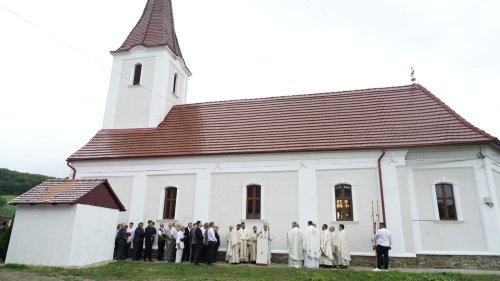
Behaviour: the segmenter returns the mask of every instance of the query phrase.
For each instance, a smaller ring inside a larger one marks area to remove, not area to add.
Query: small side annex
[[[8,203],[16,206],[16,216],[6,260],[6,263],[33,265],[60,266],[82,266],[104,261],[112,260],[115,235],[115,227],[118,222],[118,213],[126,210],[114,192],[106,179],[48,180],[37,186]]]

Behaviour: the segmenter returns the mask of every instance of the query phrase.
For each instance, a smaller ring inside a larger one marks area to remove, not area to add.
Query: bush
[[[4,261],[5,261],[9,244],[11,234],[13,226],[14,223],[12,222],[8,229],[0,235],[0,259]]]

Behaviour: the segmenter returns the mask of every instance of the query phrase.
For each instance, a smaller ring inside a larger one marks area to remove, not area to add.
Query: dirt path
[[[1,270],[0,273],[0,281],[10,281],[14,280],[19,281],[30,281],[34,280],[41,281],[56,281],[65,280],[61,278],[47,277],[41,276],[35,273],[31,273],[15,271],[5,270]]]

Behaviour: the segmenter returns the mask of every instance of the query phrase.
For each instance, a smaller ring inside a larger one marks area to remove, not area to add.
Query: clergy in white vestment
[[[256,248],[257,246],[257,236],[258,238],[257,226],[253,226],[253,229],[250,235],[250,237],[248,241],[248,246],[250,257],[250,261],[251,263],[255,263],[256,261],[257,252]]]
[[[321,256],[321,250],[320,246],[321,238],[321,234],[319,230],[314,227],[312,221],[308,221],[308,226],[305,231],[303,239],[304,257],[304,267],[309,268],[319,268],[319,260]]]
[[[340,230],[336,238],[335,242],[335,246],[337,247],[339,255],[338,257],[339,265],[343,268],[347,268],[351,259],[348,243],[347,238],[347,234],[345,230],[344,229],[344,225],[340,223],[339,227],[339,231]]]
[[[338,265],[338,250],[336,246],[335,245],[335,241],[338,235],[338,230],[337,232],[334,226],[330,226],[329,231],[330,231],[331,249],[332,247],[333,261],[334,267]]]
[[[228,262],[232,264],[238,264],[240,261],[239,249],[241,242],[238,230],[237,228],[233,228],[230,233],[230,235],[228,245],[228,256],[229,254]]]
[[[333,254],[330,235],[330,231],[328,230],[328,226],[325,224],[323,224],[322,229],[321,242],[321,246],[320,244],[322,254],[320,260],[320,265],[322,266],[329,267],[333,267],[334,263],[334,259]]]
[[[240,240],[241,240],[240,247],[239,252],[240,250],[240,262],[244,263],[249,261],[248,242],[249,238],[250,238],[248,230],[247,230],[244,222],[242,222],[239,230]]]
[[[296,268],[301,268],[303,263],[304,258],[303,241],[303,234],[296,222],[292,222],[292,229],[288,232],[287,237],[288,256],[289,266]]]
[[[176,234],[176,254],[175,263],[179,263],[181,262],[184,249],[185,245],[184,244],[184,237],[185,239],[184,232],[182,231],[178,231],[183,229],[183,226],[179,224],[175,226],[177,231]]]
[[[230,247],[229,249],[229,244],[231,232],[233,230],[233,226],[231,225],[230,224],[228,232],[226,234],[226,239],[227,245],[226,256],[225,261],[228,262],[229,260],[231,249]]]
[[[264,224],[263,222],[263,231],[260,232],[258,237],[263,238],[268,238],[269,243],[268,244],[268,264],[271,264],[271,241],[273,240],[273,236],[271,231],[269,227],[269,223],[265,222]]]

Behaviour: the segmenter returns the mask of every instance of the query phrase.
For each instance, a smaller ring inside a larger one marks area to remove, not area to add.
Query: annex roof
[[[185,156],[219,155],[226,154],[259,153],[304,152],[401,148],[432,146],[474,144],[490,144],[500,147],[499,140],[469,123],[421,85],[416,84],[405,86],[302,95],[178,105],[174,106],[158,127],[149,129],[102,129],[84,146],[68,158],[68,161]]]
[[[65,204],[83,204],[109,208],[124,211],[126,210],[114,192],[106,179],[81,179],[75,180],[51,179],[46,181],[35,187],[8,203],[12,205],[25,204],[33,205],[38,204],[48,204],[52,205]]]
[[[160,46],[168,46],[175,55],[182,57],[182,54],[180,49],[175,31],[173,18],[172,5],[171,0],[148,0],[141,17],[135,26],[121,46],[115,52],[128,50],[135,46],[140,45],[147,47]]]

